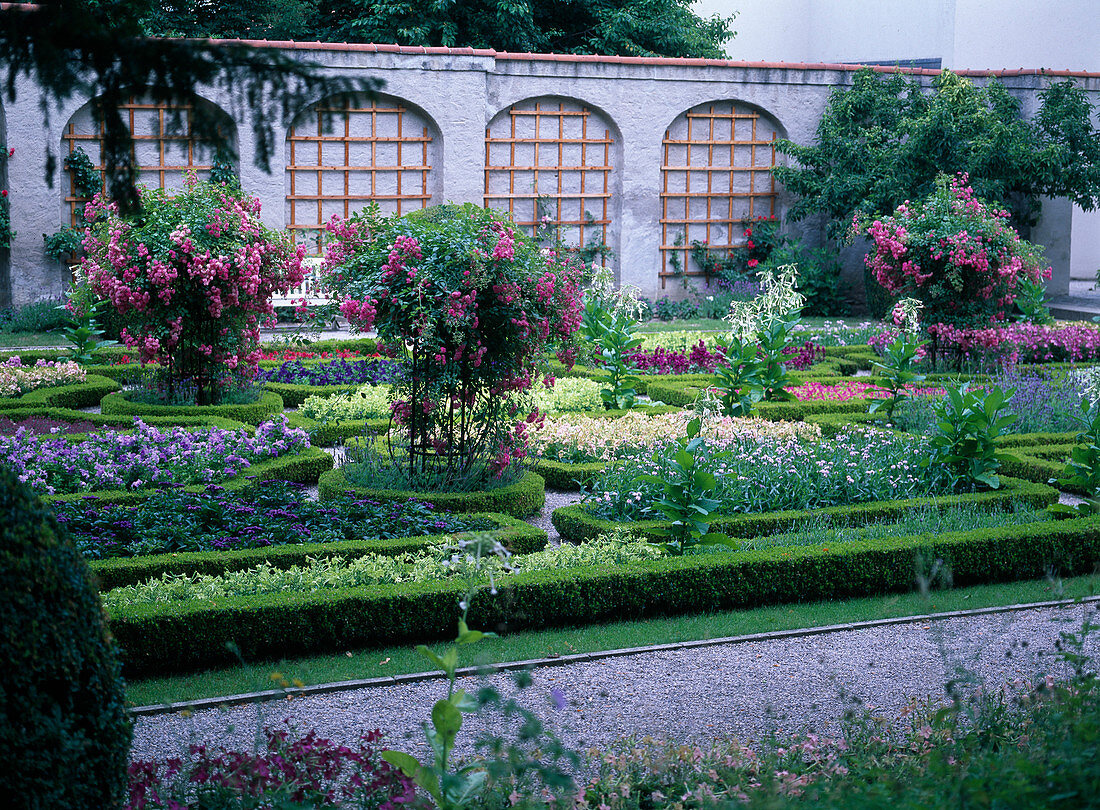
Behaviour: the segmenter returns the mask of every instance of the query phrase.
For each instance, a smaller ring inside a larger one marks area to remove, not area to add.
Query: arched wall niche
[[[375,202],[383,213],[400,215],[442,202],[442,136],[438,125],[424,110],[398,97],[379,94],[372,97],[342,96],[323,99],[300,113],[287,134],[285,180],[286,202],[286,226],[296,241],[305,242],[308,252],[316,256],[322,251],[324,225],[334,216],[346,218]]]
[[[557,234],[566,245],[596,249],[601,245],[613,250],[617,243],[616,213],[620,202],[620,156],[622,139],[609,115],[580,99],[555,96],[540,96],[522,100],[495,114],[486,130],[484,205],[507,212],[515,223],[538,237]],[[604,263],[609,264],[607,252],[597,254]]]
[[[193,173],[201,180],[208,179],[215,166],[224,171],[236,172],[237,128],[233,119],[226,111],[206,99],[196,96],[186,102],[174,104],[150,100],[135,92],[119,109],[133,137],[133,156],[139,171],[139,182],[151,188],[182,189],[188,174]],[[103,125],[94,119],[94,100],[85,104],[72,115],[64,127],[61,140],[61,161],[74,159],[79,149],[87,156],[93,168],[101,174],[100,188],[103,188]],[[63,222],[70,227],[83,227],[83,208],[90,198],[77,184],[72,170],[63,163],[62,182]],[[215,123],[227,148],[221,148],[196,136],[194,125],[197,112],[210,117]]]
[[[663,137],[660,194],[661,256],[661,289],[672,278],[707,276],[691,256],[693,243],[707,245],[709,250],[728,254],[746,247],[746,232],[755,219],[778,217],[776,184],[773,173],[777,158],[775,141],[785,135],[776,118],[751,105],[735,100],[718,100],[698,104],[676,116]]]

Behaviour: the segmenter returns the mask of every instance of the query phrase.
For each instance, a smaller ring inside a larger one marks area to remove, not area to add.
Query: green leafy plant
[[[1017,281],[1015,306],[1018,311],[1013,317],[1014,320],[1044,325],[1054,324],[1054,320],[1046,304],[1045,290],[1041,281],[1035,281],[1025,276],[1020,276]]]
[[[887,420],[892,422],[895,409],[911,396],[907,393],[907,386],[913,386],[923,381],[926,377],[915,370],[916,364],[921,355],[921,349],[926,342],[918,339],[920,302],[915,299],[903,299],[896,304],[894,320],[902,327],[897,337],[885,350],[882,361],[872,363],[883,382],[878,387],[887,393],[887,397],[870,401],[869,414],[875,414],[885,410]]]
[[[991,78],[979,84],[946,70],[934,78],[931,94],[921,85],[921,77],[881,73],[868,67],[854,73],[851,86],[836,89],[830,98],[812,145],[801,145],[782,139],[776,147],[794,160],[773,170],[777,180],[798,199],[787,214],[793,222],[824,213],[829,219],[829,235],[839,239],[854,215],[873,217],[889,213],[908,200],[920,200],[932,193],[936,176],[942,172],[968,172],[979,196],[1011,206],[1014,225],[1027,226],[1038,216],[1042,196],[1067,196],[1090,211],[1096,206],[1100,188],[1095,169],[1100,152],[1093,109],[1084,86],[1073,80],[1052,83],[1040,93],[1040,109],[1031,121],[1021,117],[1021,104],[999,80]]]
[[[728,367],[719,364],[712,384],[717,390],[725,416],[747,416],[756,402],[763,401],[788,401],[795,398],[785,389],[790,382],[785,363],[787,356],[782,352],[791,343],[791,336],[801,320],[801,307],[805,298],[796,291],[797,273],[794,265],[786,265],[774,271],[766,270],[760,273],[762,292],[753,301],[733,301],[727,320],[731,326],[730,334],[718,342],[727,355]]]
[[[382,752],[383,759],[397,768],[428,794],[440,810],[459,810],[473,806],[485,789],[491,773],[499,779],[507,772],[522,775],[532,770],[542,775],[544,783],[565,788],[573,783],[565,772],[539,762],[537,750],[528,756],[517,747],[505,746],[501,738],[490,738],[484,742],[495,754],[507,753],[507,761],[497,759],[487,765],[476,762],[452,769],[451,757],[464,714],[476,712],[489,705],[499,706],[506,717],[518,717],[525,722],[524,735],[529,739],[538,739],[544,731],[542,724],[532,725],[536,718],[513,701],[502,701],[494,689],[486,688],[476,697],[455,688],[460,650],[495,634],[470,629],[466,621],[473,597],[486,587],[486,572],[491,593],[497,592],[493,578],[494,567],[508,571],[509,552],[492,536],[481,533],[460,541],[451,561],[452,566],[467,583],[459,605],[462,612],[455,641],[442,656],[422,644],[417,647],[418,652],[442,671],[448,680],[448,695],[433,705],[430,724],[424,723],[424,729],[431,751],[431,761],[424,765],[411,754],[390,750]],[[551,737],[549,749],[555,757],[568,755],[560,743]],[[575,766],[579,759],[574,755],[566,758]],[[494,560],[498,565],[487,565]]]
[[[103,181],[101,173],[97,170],[89,157],[82,148],[76,147],[63,161],[63,168],[69,172],[72,185],[73,196],[83,200],[90,201],[103,187]]]
[[[117,341],[102,338],[106,331],[97,324],[97,319],[106,306],[106,302],[96,296],[87,281],[80,279],[66,293],[67,303],[57,308],[68,313],[69,323],[60,329],[60,333],[70,342],[69,359],[81,365],[93,364],[102,349],[118,345]]]
[[[1086,493],[1084,502],[1075,505],[1053,504],[1048,508],[1051,513],[1060,516],[1089,516],[1100,513],[1100,399],[1090,400],[1086,398],[1081,401],[1084,429],[1078,433],[1076,439],[1078,446],[1073,447],[1062,478],[1050,479],[1050,483],[1065,486],[1072,486]]]
[[[632,288],[612,290],[610,272],[603,268],[598,270],[589,289],[585,291],[581,322],[581,333],[593,346],[599,358],[599,381],[602,385],[600,395],[606,409],[628,409],[636,405],[637,395],[636,387],[640,382],[627,356],[642,344],[643,339],[635,334],[638,326],[636,319],[638,303]]]
[[[720,544],[735,545],[726,534],[710,532],[710,515],[719,509],[721,501],[712,497],[717,487],[717,479],[709,467],[724,454],[720,453],[713,454],[704,462],[699,452],[705,440],[700,434],[701,423],[697,418],[688,423],[685,436],[678,440],[671,457],[665,458],[665,451],[659,450],[653,456],[654,462],[662,466],[662,475],[642,474],[635,479],[663,487],[663,494],[652,506],[672,522],[671,529],[661,531],[670,539],[660,545],[671,554],[682,555],[695,547]]]
[[[936,469],[947,478],[951,487],[957,489],[963,487],[972,489],[983,486],[995,489],[1001,487],[997,472],[1005,461],[1017,461],[1016,457],[999,449],[995,442],[1017,419],[1016,415],[1001,413],[1014,391],[991,386],[984,390],[971,390],[967,382],[955,388],[947,387],[945,399],[936,406],[936,433],[930,438],[927,455],[921,462],[925,467]]]
[[[82,251],[83,231],[71,228],[64,228],[52,234],[43,234],[45,254],[56,261],[63,263],[72,258],[79,255]]]

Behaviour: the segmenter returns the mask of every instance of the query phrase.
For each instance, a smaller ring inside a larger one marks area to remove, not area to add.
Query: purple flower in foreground
[[[556,710],[563,710],[566,705],[566,701],[564,693],[559,687],[553,687],[550,691],[551,700]]]

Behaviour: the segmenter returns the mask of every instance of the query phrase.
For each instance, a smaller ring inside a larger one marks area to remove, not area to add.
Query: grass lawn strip
[[[471,626],[522,630],[682,613],[692,613],[832,598],[851,598],[913,590],[915,565],[927,567],[940,560],[959,586],[1034,578],[1053,570],[1067,576],[1093,572],[1100,555],[1100,517],[1079,519],[960,532],[745,551],[740,553],[674,557],[620,566],[583,567],[525,573],[499,578],[497,594],[482,593],[471,607]],[[131,677],[201,669],[233,663],[232,645],[246,661],[439,639],[454,635],[454,607],[463,587],[460,583],[435,581],[220,599],[130,606],[109,612],[110,628],[122,646],[124,666]]]
[[[799,603],[731,611],[506,634],[477,644],[475,663],[483,665],[745,635],[1010,605],[1046,602],[1053,599],[1090,597],[1100,593],[1100,574],[1053,582],[1046,579],[938,590],[925,594],[914,592],[887,596]],[[386,678],[422,672],[425,662],[412,645],[343,651],[331,655],[246,664],[183,676],[172,675],[128,682],[127,697],[132,705],[165,704],[269,689],[271,672],[276,669],[287,677],[311,685],[371,678]]]

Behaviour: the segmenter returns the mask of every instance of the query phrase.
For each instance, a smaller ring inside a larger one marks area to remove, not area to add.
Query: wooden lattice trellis
[[[173,105],[161,102],[143,102],[131,97],[120,109],[126,119],[134,144],[133,153],[142,183],[163,188],[182,187],[187,172],[204,173],[212,169],[213,148],[195,137],[192,130],[193,104]],[[82,148],[101,175],[104,169],[102,144],[104,126],[93,127],[90,110],[85,110],[84,116],[79,113],[69,121],[62,135],[63,155],[72,154],[78,147]],[[82,208],[89,199],[77,195],[71,176],[67,171],[69,185],[64,200],[72,227],[83,227]],[[175,134],[168,133],[174,118],[182,123],[181,131]]]
[[[614,142],[609,128],[585,106],[576,103],[544,100],[513,105],[504,116],[499,116],[486,131],[485,187],[484,206],[507,211],[514,222],[530,231],[556,229],[565,243],[581,247],[607,244],[612,194],[612,146]]]
[[[292,127],[288,136],[287,189],[287,227],[297,240],[300,234],[316,234],[309,241],[313,252],[320,253],[323,226],[335,213],[346,218],[374,200],[384,213],[401,214],[429,206],[433,196],[430,186],[432,133],[422,119],[397,101],[345,99],[314,107],[306,120]],[[326,133],[326,121],[330,124],[330,132]]]
[[[667,130],[663,142],[662,185],[661,194],[662,256],[661,283],[663,288],[670,277],[703,276],[705,272],[694,266],[690,255],[692,242],[705,242],[712,251],[743,250],[745,243],[744,228],[756,218],[776,216],[776,194],[773,170],[776,160],[775,141],[778,133],[767,118],[752,110],[740,109],[730,101],[697,106],[688,111]]]

